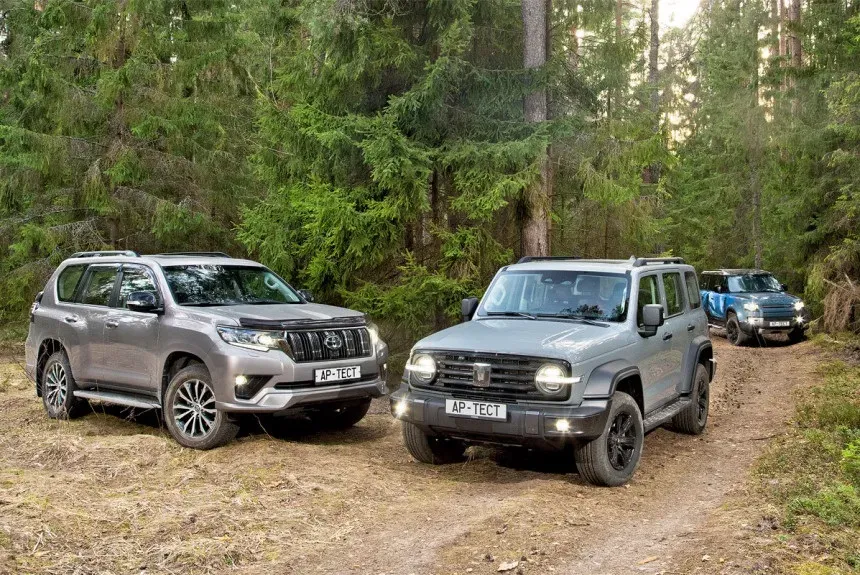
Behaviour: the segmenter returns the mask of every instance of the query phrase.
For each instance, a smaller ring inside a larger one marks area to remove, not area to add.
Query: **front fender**
[[[583,395],[584,399],[608,398],[612,396],[616,389],[618,382],[630,376],[635,376],[641,378],[638,367],[623,359],[617,359],[604,364],[594,369],[589,375]]]

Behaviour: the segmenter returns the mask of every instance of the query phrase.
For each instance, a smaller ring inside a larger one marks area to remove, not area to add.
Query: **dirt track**
[[[180,449],[148,414],[123,422],[123,410],[95,413],[71,422],[48,422],[16,364],[5,364],[0,373],[0,572],[97,573],[194,573],[407,574],[496,573],[503,562],[519,562],[510,572],[563,574],[729,572],[743,569],[743,536],[720,526],[725,503],[743,489],[751,464],[793,412],[793,389],[811,382],[818,352],[811,344],[737,349],[714,337],[718,366],[709,431],[698,439],[659,429],[646,438],[644,460],[633,482],[624,489],[600,489],[584,485],[565,459],[480,450],[465,464],[432,468],[412,462],[400,444],[399,429],[380,403],[366,420],[348,433],[323,433],[305,428],[270,435],[254,429],[225,448],[203,453]]]

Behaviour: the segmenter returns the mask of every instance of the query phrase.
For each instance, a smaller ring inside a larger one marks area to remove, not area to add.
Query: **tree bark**
[[[524,191],[521,235],[522,255],[549,255],[549,195],[548,191],[549,167],[545,152],[540,160],[539,179]],[[538,69],[546,63],[546,19],[547,15],[546,0],[522,0],[522,13],[524,32],[524,48],[523,61],[525,69]],[[547,97],[545,88],[538,88],[524,97],[524,114],[526,122],[537,123],[547,120]]]
[[[650,94],[650,112],[652,116],[652,131],[657,135],[660,130],[659,71],[659,0],[652,0],[649,13],[650,25],[650,39],[648,69],[648,83]],[[659,181],[660,166],[655,163],[647,167],[643,175],[643,183],[648,184],[655,184]]]

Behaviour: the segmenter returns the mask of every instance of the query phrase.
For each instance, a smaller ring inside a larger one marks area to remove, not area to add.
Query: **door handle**
[[[671,333],[665,333],[663,336],[663,341],[667,341],[671,339],[673,336],[673,334]]]
[[[106,321],[105,324],[106,328],[112,328],[110,329],[118,327],[118,322],[114,321]]]
[[[67,316],[63,318],[66,323],[76,323],[78,320],[78,318],[74,316]]]
[[[687,327],[687,331],[688,331],[692,332],[695,328],[695,325],[693,324],[689,324]]]

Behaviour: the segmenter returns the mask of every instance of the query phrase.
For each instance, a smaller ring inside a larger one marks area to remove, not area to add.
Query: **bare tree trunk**
[[[549,196],[547,187],[549,180],[548,162],[545,155],[540,162],[540,178],[524,191],[524,209],[521,233],[523,255],[549,255],[548,227],[549,215]],[[524,29],[524,69],[537,69],[546,63],[546,19],[547,15],[546,0],[522,0],[522,14]],[[540,88],[527,95],[524,100],[524,114],[526,122],[537,123],[547,120],[547,97],[545,89]]]
[[[652,115],[652,129],[655,134],[659,134],[660,128],[659,70],[659,0],[652,0],[649,16],[650,22],[650,39],[648,69],[648,82],[650,93],[650,111]],[[643,175],[643,181],[647,184],[655,184],[659,181],[660,166],[655,163],[647,167]]]

